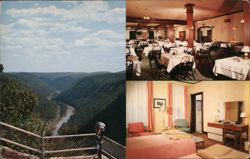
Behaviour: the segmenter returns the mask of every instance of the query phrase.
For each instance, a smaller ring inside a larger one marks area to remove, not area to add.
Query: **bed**
[[[166,134],[156,134],[158,135],[143,136],[139,137],[127,138],[126,143],[126,158],[129,159],[141,159],[162,158],[176,158],[185,156],[196,153],[196,148],[195,143],[192,138],[185,138],[177,140],[171,139],[170,135]]]

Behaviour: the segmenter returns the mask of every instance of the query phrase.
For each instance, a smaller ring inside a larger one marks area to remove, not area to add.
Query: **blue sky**
[[[4,63],[5,72],[87,72],[106,71],[115,72],[124,70],[125,56],[124,57],[125,39],[125,1],[38,1],[29,2],[27,1],[5,1],[1,3],[0,28],[0,63]]]

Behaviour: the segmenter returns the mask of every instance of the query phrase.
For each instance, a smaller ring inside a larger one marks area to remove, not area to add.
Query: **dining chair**
[[[192,61],[187,61],[185,64],[185,69],[184,73],[187,79],[188,78],[191,76],[193,79],[194,81],[195,79],[195,75],[194,74],[195,70],[193,68],[194,62]]]
[[[126,63],[126,78],[128,79],[132,79],[133,73],[133,61],[131,60],[127,60]]]
[[[166,72],[167,66],[161,63],[159,58],[156,58],[155,61],[156,67],[156,71],[154,76],[153,79],[158,80],[160,79],[163,72],[164,70],[166,74],[167,70]]]
[[[161,50],[151,50],[149,53],[148,57],[149,61],[149,65],[151,69],[154,67],[156,68],[156,60],[159,59],[160,59],[161,55]]]
[[[223,135],[223,142],[225,145],[227,137],[228,139],[232,139],[234,142],[234,148],[238,147],[237,146],[237,141],[240,140],[240,134],[238,133],[237,132],[230,124],[224,124]]]
[[[180,63],[173,68],[170,72],[170,78],[176,80],[181,80],[185,79],[185,73],[186,67],[184,62],[182,62]]]

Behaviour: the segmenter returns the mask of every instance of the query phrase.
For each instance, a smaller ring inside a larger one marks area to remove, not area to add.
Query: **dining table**
[[[232,57],[224,58],[215,60],[215,64],[213,68],[213,71],[216,76],[220,75],[219,74],[229,77],[233,79],[240,80],[245,80],[250,79],[250,59],[243,58],[243,57],[234,56]]]
[[[169,54],[171,53],[166,53],[161,55],[161,59],[160,60],[161,64],[163,64],[167,66],[167,72],[170,73],[173,68],[179,64],[183,62],[187,62],[188,61],[193,62],[193,69],[197,68],[196,67],[195,61],[194,60],[194,56],[184,53],[178,52],[179,53]]]

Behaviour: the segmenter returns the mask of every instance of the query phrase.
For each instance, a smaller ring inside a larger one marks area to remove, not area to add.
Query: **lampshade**
[[[246,113],[245,112],[241,112],[240,117],[242,118],[247,117]]]
[[[250,52],[250,47],[248,46],[244,46],[241,51],[244,52]]]

